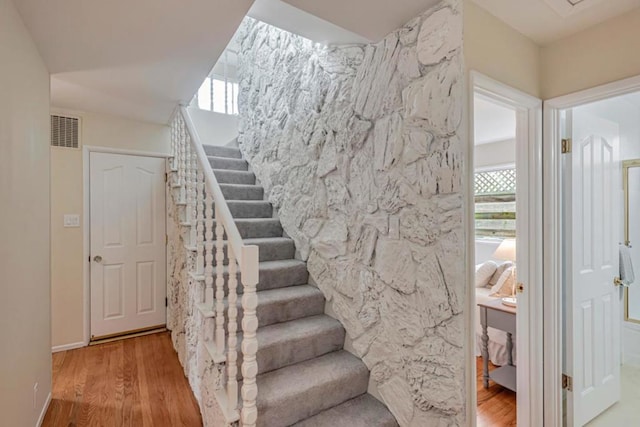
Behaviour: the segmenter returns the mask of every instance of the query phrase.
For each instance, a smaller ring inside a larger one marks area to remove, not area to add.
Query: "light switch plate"
[[[65,214],[64,217],[64,227],[80,227],[80,215],[78,214]]]

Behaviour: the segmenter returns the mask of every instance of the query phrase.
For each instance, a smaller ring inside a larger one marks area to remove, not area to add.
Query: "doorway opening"
[[[640,226],[636,218],[640,218],[640,90],[575,106],[558,111],[560,133],[564,142],[561,179],[564,195],[561,207],[563,244],[562,255],[562,371],[564,375],[563,406],[563,426],[583,426],[640,425],[640,322],[640,282],[634,277],[633,268],[640,274]]]
[[[469,240],[467,246],[475,267],[469,276],[467,329],[471,332],[468,343],[472,356],[470,371],[475,373],[469,402],[477,402],[472,416],[478,426],[511,425],[542,425],[543,409],[542,338],[542,183],[541,158],[542,140],[541,101],[473,71],[470,102],[473,143],[469,155],[474,161],[469,167],[469,186],[474,189],[467,201],[470,213],[468,217]]]
[[[476,267],[474,289],[476,297],[475,350],[477,373],[477,424],[481,426],[504,425],[516,425],[516,395],[517,359],[514,344],[516,337],[517,298],[515,297],[517,276],[516,267],[516,200],[517,192],[516,175],[516,112],[514,108],[503,105],[479,93],[474,93],[474,177],[475,263]]]
[[[120,336],[145,333],[166,327],[166,228],[165,181],[166,161],[164,157],[156,156],[151,157],[89,147],[85,147],[85,161],[88,167],[85,177],[85,211],[89,219],[86,223],[85,235],[88,252],[85,288],[85,333],[89,333],[87,343],[100,340],[110,340]]]

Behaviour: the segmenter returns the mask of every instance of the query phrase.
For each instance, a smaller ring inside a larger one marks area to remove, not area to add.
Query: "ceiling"
[[[581,31],[587,28],[629,11],[640,6],[640,0],[582,0],[578,2],[574,0],[471,0],[540,45],[545,45]],[[571,3],[576,3],[573,7]]]
[[[253,0],[117,0],[102,1],[70,0],[15,0],[16,5],[40,52],[51,74],[51,93],[53,106],[66,109],[114,114],[140,120],[166,123],[175,107],[179,102],[188,102],[198,88],[233,35],[251,5]]]
[[[515,139],[516,135],[516,113],[513,109],[500,105],[481,95],[476,94],[474,97],[474,137],[475,145],[479,145]]]
[[[120,0],[97,1],[76,0],[13,0],[17,7],[51,74],[51,103],[56,108],[112,114],[150,122],[166,123],[178,102],[189,102],[229,42],[254,0]],[[331,43],[376,42],[439,0],[324,0],[320,2],[304,0],[257,0],[250,15],[318,42]]]
[[[314,41],[325,44],[369,43],[370,39],[345,29],[333,23],[297,8],[284,1],[278,0],[256,0],[248,13],[249,16],[274,26],[302,36]]]
[[[324,0],[320,1],[298,0],[283,0],[288,4],[358,35],[368,40],[375,42],[379,41],[394,30],[400,27],[430,7],[436,4],[440,0]]]

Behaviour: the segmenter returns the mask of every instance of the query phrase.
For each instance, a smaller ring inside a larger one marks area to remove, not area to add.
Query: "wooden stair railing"
[[[256,381],[258,369],[256,358],[258,347],[256,332],[258,328],[256,287],[258,282],[259,262],[258,246],[244,244],[194,125],[187,109],[182,106],[177,110],[171,123],[173,185],[179,192],[179,201],[185,206],[182,224],[191,228],[185,238],[187,246],[191,246],[197,255],[193,274],[204,283],[204,299],[197,306],[204,316],[215,321],[215,327],[211,336],[205,336],[205,346],[216,364],[225,364],[226,374],[224,389],[219,391],[216,396],[228,423],[240,421],[242,426],[251,427],[256,425],[258,413],[256,403],[258,391]],[[242,324],[242,341],[241,345],[243,382],[241,391],[242,403],[238,403],[237,359],[237,305],[238,271],[243,290],[241,303],[243,311]],[[224,238],[225,233],[227,241],[227,293],[225,293]],[[225,329],[225,298],[227,302],[227,316]]]

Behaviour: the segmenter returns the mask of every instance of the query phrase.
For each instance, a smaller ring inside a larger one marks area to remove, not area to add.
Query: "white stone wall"
[[[462,30],[461,3],[457,0],[440,3],[375,45],[354,45],[327,48],[262,23],[248,19],[240,36],[240,147],[276,207],[286,232],[294,239],[309,268],[312,279],[324,293],[352,339],[357,352],[370,369],[383,398],[402,426],[464,425],[465,399],[463,336],[464,272],[461,123],[463,103]]]

